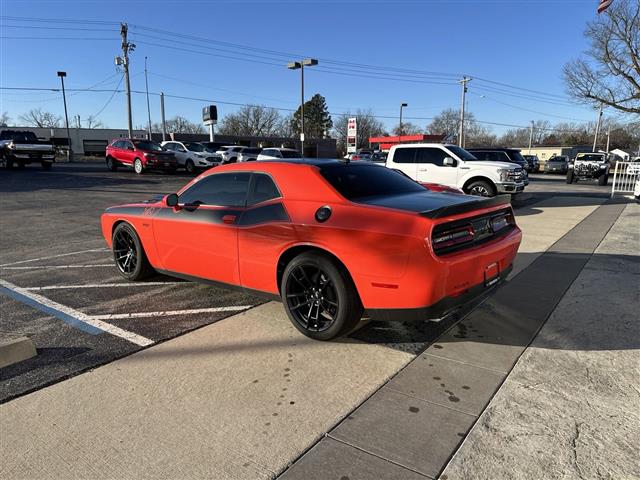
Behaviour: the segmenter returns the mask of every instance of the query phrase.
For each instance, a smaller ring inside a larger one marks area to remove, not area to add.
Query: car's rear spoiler
[[[510,204],[510,195],[500,195],[489,198],[484,198],[463,203],[455,204],[421,212],[420,215],[431,219],[436,219],[465,213],[491,207]]]

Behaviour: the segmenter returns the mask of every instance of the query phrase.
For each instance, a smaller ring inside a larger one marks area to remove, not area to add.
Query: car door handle
[[[237,216],[235,215],[224,215],[222,218],[223,223],[226,224],[235,224]]]

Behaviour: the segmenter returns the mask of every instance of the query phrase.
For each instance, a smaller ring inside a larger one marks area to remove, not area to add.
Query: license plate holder
[[[500,278],[500,268],[498,262],[495,262],[485,267],[484,276],[484,284],[486,288],[492,287],[497,284]]]

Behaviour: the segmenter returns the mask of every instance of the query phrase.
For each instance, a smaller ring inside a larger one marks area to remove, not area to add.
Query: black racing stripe
[[[121,207],[111,207],[106,209],[106,213],[112,214],[129,215],[143,215],[145,211],[148,207],[136,207],[125,206]]]
[[[240,226],[248,226],[272,222],[290,222],[290,219],[286,212],[282,203],[273,203],[275,204],[266,205],[261,207],[251,208],[245,211],[240,218],[238,224]]]
[[[172,208],[160,208],[153,216],[158,219],[178,221],[217,224],[223,224],[223,216],[232,215],[236,217],[236,224],[243,210],[233,209],[217,209],[213,210],[202,208],[191,209],[183,208],[179,210],[175,210]]]

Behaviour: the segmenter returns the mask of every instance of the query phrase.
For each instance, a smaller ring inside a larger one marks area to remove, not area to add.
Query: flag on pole
[[[612,3],[613,0],[600,0],[597,10],[597,11],[599,14],[604,12]]]

